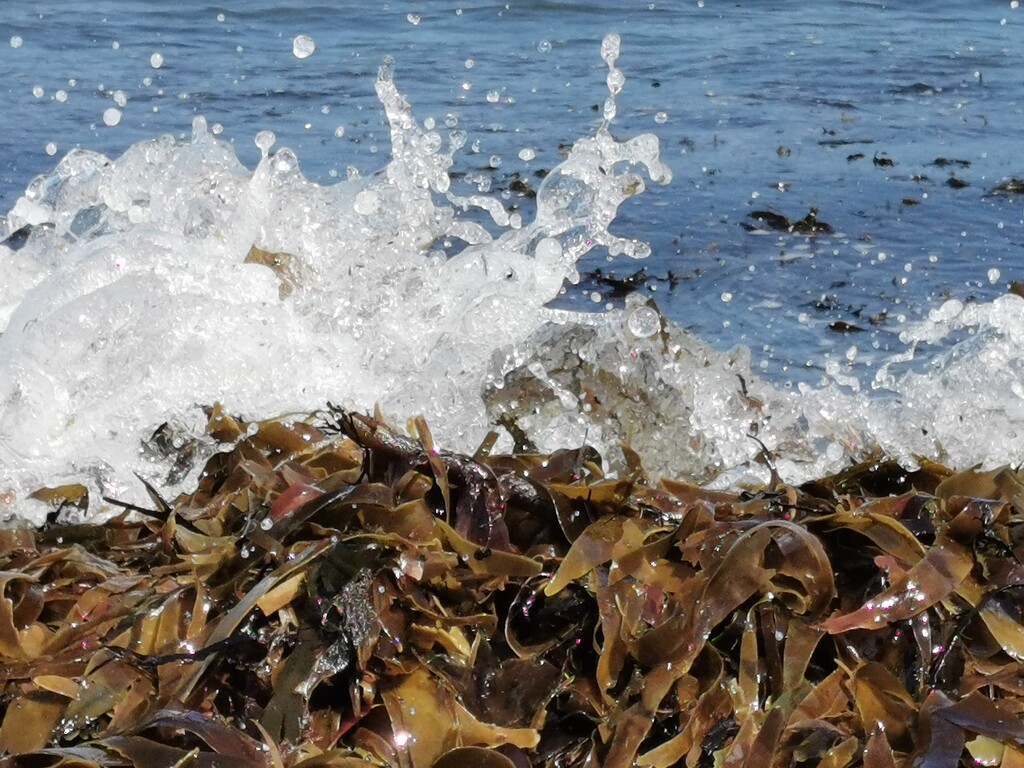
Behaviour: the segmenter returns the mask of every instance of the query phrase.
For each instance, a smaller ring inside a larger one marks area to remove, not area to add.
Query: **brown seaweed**
[[[206,766],[450,768],[528,768],[532,766],[771,766],[1024,765],[1024,564],[1024,473],[1012,468],[955,472],[922,459],[913,473],[882,457],[798,488],[774,478],[770,489],[730,492],[646,477],[634,456],[629,477],[607,478],[593,449],[471,457],[438,449],[422,419],[405,436],[374,418],[332,407],[307,419],[249,424],[211,407],[209,433],[222,442],[193,492],[167,502],[148,486],[154,509],[121,509],[104,525],[51,523],[45,530],[0,529],[0,766]],[[57,511],[94,512],[103,505],[80,486],[69,485],[36,493]]]

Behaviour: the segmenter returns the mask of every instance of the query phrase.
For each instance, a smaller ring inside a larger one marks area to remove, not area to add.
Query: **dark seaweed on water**
[[[1024,765],[1024,565],[1024,474],[1012,469],[955,472],[924,460],[913,473],[881,458],[809,484],[722,492],[645,476],[634,455],[630,477],[606,478],[592,449],[513,455],[458,455],[438,449],[422,419],[405,436],[372,418],[333,408],[304,420],[243,424],[217,407],[210,409],[209,431],[225,448],[208,461],[195,492],[166,503],[152,487],[153,508],[133,507],[109,522],[0,530],[0,766],[265,766],[430,768],[561,766],[769,766]],[[63,486],[37,494],[56,509],[91,509],[85,487]]]

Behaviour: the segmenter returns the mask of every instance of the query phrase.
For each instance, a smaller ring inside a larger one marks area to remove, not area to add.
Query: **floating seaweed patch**
[[[492,456],[487,444],[473,458],[437,447],[425,422],[414,420],[407,437],[374,418],[332,407],[307,418],[246,423],[216,407],[208,409],[209,433],[223,448],[207,460],[196,490],[150,510],[134,508],[107,522],[0,529],[0,766],[269,766],[418,768],[564,766],[842,765],[1020,765],[1024,757],[1022,663],[1024,659],[1024,472],[1012,469],[954,471],[924,460],[911,472],[882,457],[796,488],[775,476],[770,487],[729,493],[646,475],[633,455],[628,475],[607,477],[593,449]],[[69,504],[94,513],[101,504],[75,485],[38,493],[56,510]]]
[[[1024,194],[1024,179],[1020,179],[1015,177],[1011,177],[999,183],[988,191],[987,195],[1001,195],[1012,196],[1020,194]]]
[[[755,220],[756,224],[743,222],[739,225],[748,231],[757,231],[766,229],[806,235],[828,234],[833,232],[832,226],[818,218],[818,208],[811,207],[802,219],[792,220],[785,216],[769,210],[759,210],[751,212],[748,216]]]

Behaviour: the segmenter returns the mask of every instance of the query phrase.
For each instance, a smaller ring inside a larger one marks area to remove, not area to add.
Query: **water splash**
[[[394,81],[394,61],[385,59],[375,85],[391,133],[392,157],[381,171],[326,187],[309,182],[297,156],[266,131],[255,137],[261,160],[251,172],[199,117],[187,142],[163,136],[136,144],[115,160],[82,149],[71,150],[50,173],[35,179],[0,224],[0,362],[0,512],[40,518],[25,494],[41,485],[85,481],[94,492],[145,502],[134,471],[158,484],[189,482],[146,448],[148,437],[167,420],[182,434],[201,434],[205,419],[197,405],[221,401],[228,410],[251,418],[311,410],[329,400],[368,410],[378,402],[393,420],[424,413],[440,445],[472,451],[490,427],[511,420],[543,449],[588,441],[624,468],[624,442],[654,471],[728,484],[768,474],[757,461],[764,445],[784,478],[794,483],[824,473],[878,445],[910,465],[920,453],[961,465],[1014,459],[1024,423],[1024,371],[1016,354],[1024,337],[1020,299],[1010,296],[988,305],[944,305],[927,322],[906,331],[905,342],[922,346],[960,333],[967,337],[929,371],[905,371],[914,353],[881,367],[873,392],[850,391],[839,365],[832,370],[833,386],[791,392],[775,390],[752,373],[749,349],[719,353],[663,318],[655,305],[633,297],[622,311],[591,315],[548,309],[567,281],[578,282],[577,261],[594,248],[641,259],[651,251],[646,243],[609,232],[622,202],[671,177],[653,134],[618,140],[612,132],[626,78],[617,65],[621,41],[613,34],[602,45],[608,95],[595,134],[581,138],[539,186],[533,220],[508,212],[499,194],[455,194],[450,169],[468,137],[456,127],[420,123]]]
[[[645,244],[612,236],[607,229],[622,201],[644,189],[638,166],[662,184],[671,178],[651,134],[618,142],[607,118],[593,137],[582,138],[538,190],[536,219],[526,223],[506,212],[498,196],[453,194],[448,170],[466,137],[456,129],[447,136],[419,124],[393,79],[394,62],[386,58],[375,84],[393,139],[391,160],[381,172],[325,188],[304,178],[296,156],[267,133],[256,136],[262,159],[252,173],[243,168],[229,145],[213,137],[202,117],[195,120],[190,141],[162,137],[134,145],[116,160],[83,150],[70,151],[52,172],[35,180],[5,219],[3,235],[29,230],[24,247],[0,251],[9,279],[1,289],[0,386],[0,489],[19,496],[13,507],[25,512],[24,493],[35,486],[75,479],[106,495],[138,497],[135,470],[160,483],[168,470],[139,447],[167,419],[186,431],[201,431],[199,404],[222,400],[229,410],[255,416],[316,408],[329,398],[367,409],[379,401],[395,418],[425,412],[445,442],[469,449],[484,436],[490,421],[478,393],[495,351],[520,343],[558,313],[544,309],[567,279],[576,280],[576,260],[596,245],[642,257]],[[472,208],[490,213],[498,236],[462,212]],[[435,245],[447,240],[467,244],[453,257]]]

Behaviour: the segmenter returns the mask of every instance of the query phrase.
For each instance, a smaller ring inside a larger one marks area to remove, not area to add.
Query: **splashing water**
[[[601,45],[608,93],[595,135],[580,139],[538,187],[534,220],[506,210],[499,196],[453,194],[449,171],[467,136],[419,123],[394,81],[394,61],[385,58],[375,84],[391,133],[392,157],[381,172],[325,187],[306,180],[295,154],[266,131],[254,137],[262,158],[251,173],[198,117],[188,142],[162,137],[132,145],[118,160],[75,148],[51,172],[34,180],[0,225],[3,279],[0,296],[0,511],[40,519],[41,512],[26,495],[37,486],[83,481],[95,492],[139,501],[144,493],[133,473],[173,488],[189,482],[146,448],[147,438],[166,421],[180,434],[201,434],[206,419],[198,406],[218,402],[250,419],[315,409],[329,400],[368,410],[376,403],[394,420],[423,413],[443,446],[471,451],[495,423],[513,421],[543,450],[589,441],[620,467],[622,441],[639,453],[648,469],[727,485],[767,471],[756,463],[762,445],[777,456],[778,471],[791,483],[819,475],[879,444],[910,466],[921,453],[962,465],[1012,460],[1024,422],[1024,371],[1015,353],[1024,337],[1020,298],[1011,295],[987,305],[944,305],[926,322],[905,331],[905,343],[922,346],[958,333],[970,336],[926,372],[905,372],[914,352],[881,367],[873,393],[860,391],[836,366],[831,387],[779,392],[752,374],[748,349],[719,353],[662,317],[654,304],[633,296],[624,310],[592,315],[547,309],[567,281],[578,282],[577,262],[594,247],[640,259],[650,253],[646,243],[609,232],[621,203],[645,190],[645,176],[660,185],[671,181],[654,134],[618,140],[611,133],[625,76],[617,66],[620,38],[609,34]],[[963,429],[963,418],[989,421],[992,440],[978,441]]]
[[[326,188],[305,180],[294,152],[273,149],[273,135],[257,136],[263,159],[250,175],[227,144],[211,137],[204,120],[197,117],[188,143],[162,137],[134,145],[115,161],[83,149],[68,153],[51,174],[35,179],[6,218],[4,235],[30,230],[24,247],[0,251],[7,276],[0,298],[0,360],[0,461],[5,468],[0,487],[22,499],[32,487],[76,479],[106,494],[135,496],[138,484],[131,472],[160,480],[165,472],[139,446],[164,421],[198,432],[203,418],[196,405],[221,401],[230,410],[253,416],[314,409],[330,398],[368,409],[379,401],[393,417],[425,412],[448,442],[465,449],[483,436],[489,423],[478,391],[494,351],[523,341],[556,313],[543,309],[567,279],[576,280],[575,260],[597,244],[640,257],[644,244],[615,237],[606,230],[620,202],[643,190],[643,179],[627,167],[642,166],[661,184],[670,180],[653,135],[619,142],[610,135],[608,118],[594,137],[582,139],[539,189],[537,219],[525,225],[491,196],[454,196],[447,173],[465,137],[422,129],[393,80],[393,62],[385,60],[375,85],[392,133],[392,158],[382,172]],[[503,232],[497,237],[459,212],[484,209]],[[451,258],[433,245],[447,239],[469,244]],[[273,266],[247,255],[274,253]]]

